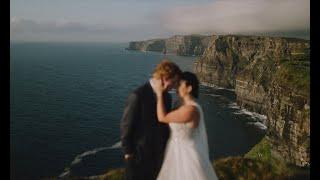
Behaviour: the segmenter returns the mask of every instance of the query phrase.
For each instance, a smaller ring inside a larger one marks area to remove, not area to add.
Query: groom
[[[176,64],[168,60],[164,60],[159,64],[158,64],[152,75],[152,78],[147,82],[130,93],[127,100],[121,122],[121,142],[124,154],[124,158],[126,165],[126,179],[135,180],[152,180],[156,179],[161,167],[164,156],[164,153],[167,140],[169,136],[169,128],[167,124],[158,122],[156,108],[156,95],[154,91],[153,84],[154,80],[162,79],[166,90],[164,95],[166,107],[168,111],[171,109],[171,104],[172,98],[168,91],[178,84],[177,83],[182,72]]]

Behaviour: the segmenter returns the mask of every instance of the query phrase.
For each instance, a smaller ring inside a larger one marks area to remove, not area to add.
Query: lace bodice
[[[170,123],[169,126],[170,126],[171,134],[171,138],[174,140],[185,140],[189,139],[193,137],[193,134],[195,130],[191,127],[191,123]]]
[[[171,132],[171,139],[175,141],[182,140],[186,141],[195,140],[197,137],[199,133],[199,128],[201,121],[203,121],[202,109],[201,108],[197,103],[190,104],[196,106],[200,114],[199,125],[198,127],[194,128],[192,126],[192,122],[182,123],[173,123],[175,122],[169,123],[169,124]]]

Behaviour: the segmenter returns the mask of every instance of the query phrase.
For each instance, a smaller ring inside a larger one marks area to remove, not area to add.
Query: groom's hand
[[[133,155],[134,154],[125,154],[124,156],[125,160],[131,159]]]

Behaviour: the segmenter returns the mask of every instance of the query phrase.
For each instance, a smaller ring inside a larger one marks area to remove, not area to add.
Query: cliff
[[[201,82],[228,88],[234,88],[237,98],[237,104],[247,109],[266,115],[268,119],[264,122],[268,127],[267,136],[243,156],[222,158],[212,162],[219,179],[309,179],[310,149],[310,63],[309,53],[310,43],[306,40],[291,38],[228,35],[220,36],[214,35],[210,37],[204,36],[174,36],[168,39],[157,39],[130,43],[129,49],[134,50],[162,52],[164,48],[169,52],[181,55],[203,55],[194,62],[194,71]],[[71,177],[68,179],[124,179],[124,168],[107,171],[104,175],[88,177]]]
[[[195,61],[194,70],[201,82],[208,83],[227,88],[234,88],[237,98],[237,104],[244,108],[266,115],[267,119],[265,123],[268,127],[268,136],[273,147],[287,162],[300,166],[308,166],[310,162],[310,113],[309,109],[310,103],[310,96],[309,89],[310,85],[309,64],[309,41],[300,39],[291,38],[225,35],[227,36],[212,36],[209,44],[203,55]]]
[[[310,161],[310,150],[309,146],[310,142],[310,98],[309,51],[310,44],[308,40],[293,38],[270,37],[260,36],[218,35],[209,36],[193,35],[187,36],[176,36],[166,39],[158,39],[136,42],[130,42],[129,49],[134,50],[162,52],[164,50],[169,53],[174,53],[178,55],[191,55],[202,56],[195,61],[194,70],[201,82],[212,84],[222,87],[235,89],[237,100],[237,104],[246,109],[266,115],[268,119],[264,122],[268,127],[268,136],[269,136],[274,148],[282,154],[288,162],[301,166],[308,166]]]
[[[143,41],[134,41],[129,43],[129,47],[126,49],[130,50],[149,51],[163,52],[164,50],[168,53],[171,53],[183,56],[198,56],[202,55],[205,49],[208,45],[210,38],[209,36],[195,35],[181,36],[183,35],[177,35],[166,39],[155,39]]]

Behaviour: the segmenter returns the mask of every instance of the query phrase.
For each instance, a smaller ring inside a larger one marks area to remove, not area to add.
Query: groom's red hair
[[[175,77],[176,75],[181,76],[182,72],[178,66],[174,63],[166,59],[163,59],[156,67],[153,73],[153,77],[157,79],[164,77],[166,79],[170,79]]]

